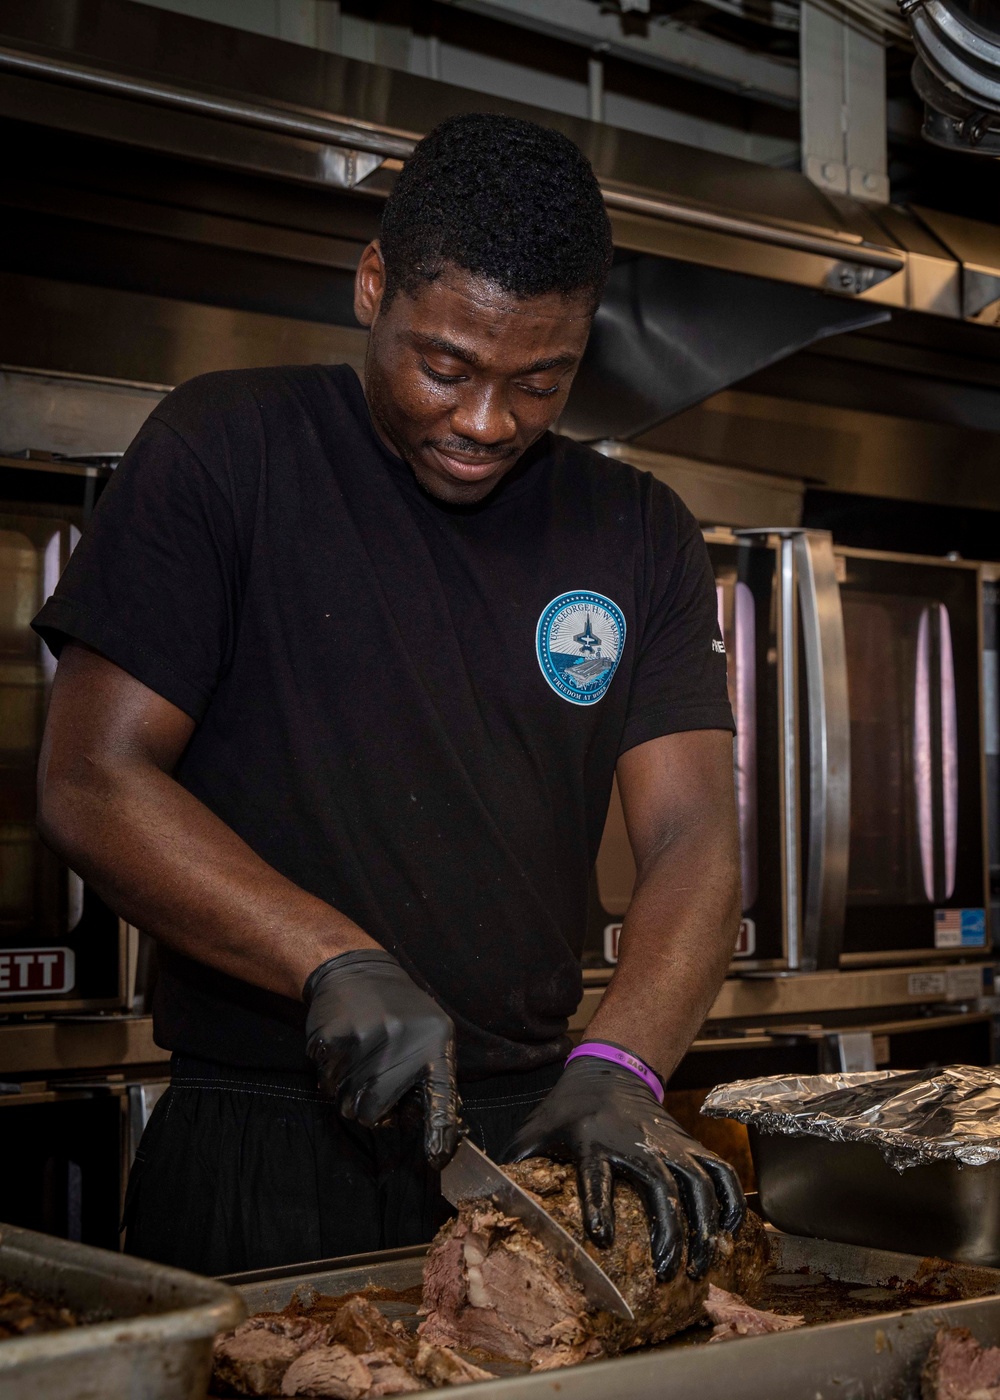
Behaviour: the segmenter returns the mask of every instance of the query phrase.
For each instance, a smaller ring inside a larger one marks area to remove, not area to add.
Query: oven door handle
[[[801,531],[793,533],[791,543],[795,561],[808,709],[808,780],[809,802],[804,885],[802,900],[800,969],[807,971],[838,968],[842,946],[847,894],[850,826],[850,721],[844,621],[832,537],[824,531]]]

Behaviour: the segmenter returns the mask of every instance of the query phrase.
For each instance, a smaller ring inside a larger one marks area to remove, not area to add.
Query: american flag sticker
[[[971,909],[935,909],[935,932],[934,947],[940,949],[977,948],[985,948],[986,940],[985,910],[981,908]]]

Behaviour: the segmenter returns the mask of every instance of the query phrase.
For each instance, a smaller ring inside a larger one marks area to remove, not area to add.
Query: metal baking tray
[[[876,1146],[860,1142],[835,1142],[825,1137],[766,1133],[747,1125],[763,1216],[782,1231],[892,1250],[903,1250],[990,1267],[1000,1267],[1000,1162],[971,1167],[944,1160],[897,1171],[888,1164]]]
[[[967,1326],[984,1342],[1000,1341],[1000,1271],[783,1234],[770,1229],[774,1268],[763,1305],[819,1319],[807,1327],[775,1335],[707,1345],[708,1329],[697,1329],[658,1347],[558,1371],[525,1374],[525,1367],[489,1365],[489,1369],[506,1372],[495,1380],[447,1390],[448,1396],[503,1400],[677,1400],[693,1395],[705,1400],[815,1400],[919,1400],[919,1372],[939,1325]],[[412,1248],[229,1277],[251,1312],[282,1309],[297,1291],[343,1294],[369,1288],[385,1314],[415,1323],[425,1248]],[[839,1321],[845,1311],[862,1315]]]
[[[203,1400],[210,1375],[213,1335],[236,1325],[246,1316],[240,1295],[227,1285],[175,1269],[0,1223],[0,1279],[12,1287],[27,1290],[96,1320],[63,1330],[0,1341],[0,1400],[104,1400],[111,1396],[126,1396],[131,1400]]]

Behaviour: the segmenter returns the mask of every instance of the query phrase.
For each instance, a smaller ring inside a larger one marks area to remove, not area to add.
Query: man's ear
[[[362,326],[370,329],[378,314],[385,290],[386,279],[384,263],[379,243],[376,239],[370,243],[363,252],[357,268],[355,279],[354,308],[356,317]]]

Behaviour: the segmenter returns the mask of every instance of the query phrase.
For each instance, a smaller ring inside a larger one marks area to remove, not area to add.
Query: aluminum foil
[[[896,1170],[943,1160],[974,1166],[1000,1161],[1000,1068],[951,1066],[935,1070],[838,1073],[805,1077],[790,1076],[738,1081],[716,1088],[707,1098],[701,1112],[710,1117],[729,1118],[751,1125],[761,1132],[823,1137],[835,1141],[873,1144]]]

